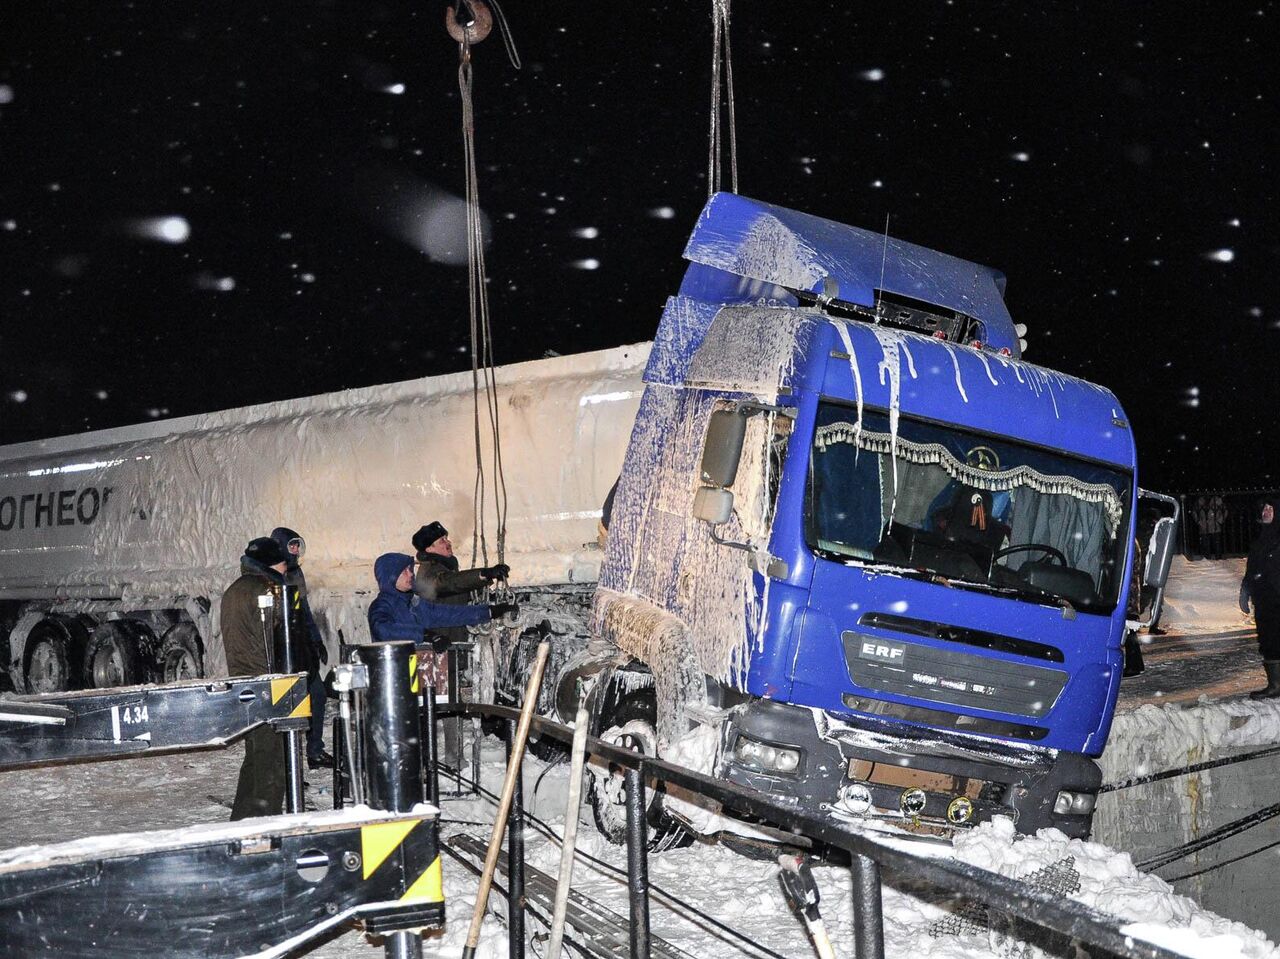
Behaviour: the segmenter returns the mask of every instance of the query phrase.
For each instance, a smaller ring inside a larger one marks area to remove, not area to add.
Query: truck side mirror
[[[737,410],[717,410],[712,413],[708,425],[700,467],[700,474],[702,483],[721,488],[731,486],[735,480],[743,448],[747,426],[747,417]]]
[[[1177,526],[1176,520],[1172,517],[1161,517],[1155,524],[1148,547],[1144,582],[1160,590],[1166,585],[1170,569]]]
[[[723,524],[729,520],[732,514],[734,496],[732,492],[721,488],[704,486],[698,489],[694,497],[692,511],[694,518],[701,520],[713,525]]]

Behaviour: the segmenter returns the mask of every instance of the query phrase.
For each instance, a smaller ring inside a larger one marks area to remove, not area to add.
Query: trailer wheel
[[[29,694],[43,694],[67,691],[72,685],[72,680],[69,651],[69,637],[57,624],[46,621],[36,626],[28,638],[26,646],[24,678],[26,690]]]
[[[602,717],[601,725],[609,727],[601,731],[599,738],[616,746],[651,756],[657,756],[656,709],[651,689],[637,690],[624,694],[607,716]],[[593,764],[589,766],[588,798],[597,829],[611,844],[622,845],[626,840],[625,786],[620,768]],[[663,789],[647,789],[646,817],[649,829],[649,850],[658,851],[690,845],[694,838],[683,826],[662,808]]]
[[[134,625],[123,619],[100,624],[93,632],[87,647],[84,673],[87,686],[91,688],[112,688],[139,684],[145,679],[138,639]]]
[[[197,630],[192,623],[179,623],[170,628],[164,635],[157,661],[159,676],[162,682],[170,683],[199,678],[204,676],[202,649]]]

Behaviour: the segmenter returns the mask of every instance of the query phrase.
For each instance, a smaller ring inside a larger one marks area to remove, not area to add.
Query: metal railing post
[[[439,807],[437,731],[436,704],[436,694],[434,682],[429,682],[422,685],[423,708],[421,712],[421,738],[425,762],[425,781],[427,801]]]
[[[285,741],[286,777],[287,781],[286,796],[286,812],[291,813],[303,812],[303,781],[301,751],[301,731],[290,730],[284,733]],[[294,662],[291,632],[291,617],[293,598],[293,588],[286,584],[280,586],[281,594],[281,616],[284,653],[284,673],[294,673]]]
[[[625,773],[626,829],[630,910],[630,959],[650,959],[649,884],[647,869],[647,849],[648,841],[643,778],[639,770],[627,769]]]
[[[525,959],[525,902],[523,781],[522,768],[516,775],[508,824],[508,911],[509,959]],[[508,762],[510,762],[517,734],[517,722],[511,719],[507,724],[507,736],[506,747]]]
[[[853,887],[855,922],[855,954],[858,959],[884,959],[884,948],[881,881],[879,864],[873,859],[861,854],[851,854],[851,872]]]
[[[412,691],[409,665],[416,646],[411,642],[383,642],[358,647],[357,656],[368,667],[369,683],[366,698],[366,740],[364,750],[368,760],[368,798],[371,806],[394,812],[408,812],[424,798],[419,714],[416,698]],[[386,959],[419,959],[422,955],[421,937],[415,933],[400,931],[387,935],[384,948]]]

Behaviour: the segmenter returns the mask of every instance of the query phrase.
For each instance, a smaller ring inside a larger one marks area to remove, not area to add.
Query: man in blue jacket
[[[517,604],[465,605],[447,605],[428,601],[414,595],[414,559],[407,554],[386,553],[376,559],[373,570],[380,590],[369,609],[368,618],[373,641],[390,641],[405,640],[422,643],[425,630],[444,627],[478,625],[507,614],[518,612]]]

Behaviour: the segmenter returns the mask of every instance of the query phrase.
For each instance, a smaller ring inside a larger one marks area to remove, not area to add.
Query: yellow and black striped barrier
[[[265,722],[279,728],[305,728],[312,712],[305,673],[214,681],[198,680],[169,684],[80,691],[0,701],[0,770],[202,749],[224,747]]]
[[[439,927],[445,918],[435,810],[393,813],[361,808],[197,826],[163,832],[125,834],[0,853],[0,956],[15,957],[56,955],[68,959],[109,955],[161,955],[172,957],[284,956],[347,927],[361,927],[371,934]]]

